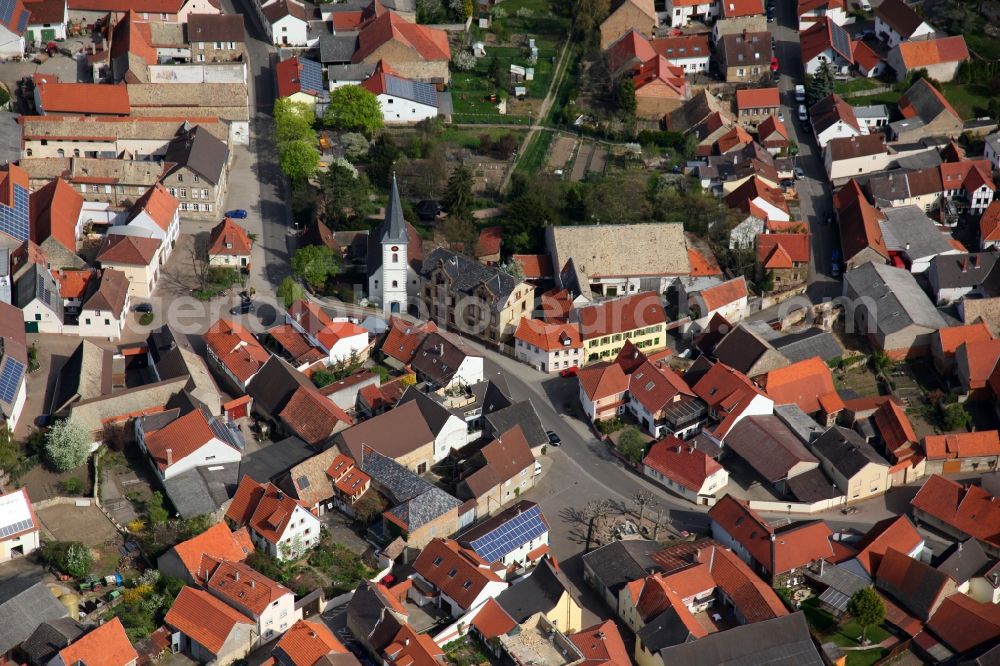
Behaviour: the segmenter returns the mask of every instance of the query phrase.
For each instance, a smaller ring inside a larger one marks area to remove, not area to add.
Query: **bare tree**
[[[612,512],[613,508],[611,501],[607,499],[594,499],[589,501],[584,510],[584,514],[588,521],[587,550],[589,550],[594,531],[594,527],[598,522],[603,520]]]
[[[632,497],[632,502],[636,505],[638,513],[638,517],[640,525],[644,517],[644,511],[645,507],[650,505],[653,501],[653,496],[650,492],[643,490],[637,490]]]
[[[202,233],[192,236],[191,243],[189,249],[189,257],[191,262],[192,272],[197,282],[197,289],[204,291],[209,284],[210,270],[210,266],[208,253],[209,243],[209,238],[207,234]]]
[[[667,514],[665,517],[663,506],[655,505],[650,508],[655,510],[652,520],[653,526],[653,541],[657,540],[660,529],[667,527],[669,524],[669,519]]]

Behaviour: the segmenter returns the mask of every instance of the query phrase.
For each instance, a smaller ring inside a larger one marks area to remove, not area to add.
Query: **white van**
[[[806,93],[804,85],[796,85],[794,91],[795,101],[801,103],[805,101],[806,97]]]

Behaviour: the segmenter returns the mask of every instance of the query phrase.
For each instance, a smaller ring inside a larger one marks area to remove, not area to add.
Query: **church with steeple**
[[[375,231],[369,234],[367,252],[368,298],[381,306],[384,315],[407,312],[408,305],[417,299],[419,284],[418,273],[423,258],[421,240],[414,227],[405,220],[399,195],[398,185],[394,173],[389,200],[384,219]]]

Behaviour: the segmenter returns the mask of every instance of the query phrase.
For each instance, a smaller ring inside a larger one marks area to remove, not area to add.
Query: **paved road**
[[[251,143],[249,147],[237,147],[235,163],[230,175],[226,209],[243,208],[250,212],[245,224],[250,232],[256,234],[258,241],[254,247],[249,285],[259,292],[271,293],[289,272],[292,215],[288,200],[286,179],[280,170],[274,140],[272,111],[275,98],[275,86],[272,63],[276,58],[275,49],[266,39],[253,13],[246,4],[252,0],[223,0],[226,13],[240,13],[245,17],[249,66],[249,80],[251,107]]]
[[[797,165],[805,171],[806,177],[796,183],[800,204],[800,218],[809,224],[813,235],[812,259],[810,263],[810,296],[815,302],[826,296],[840,295],[841,288],[838,281],[830,277],[831,251],[840,245],[835,225],[825,223],[831,209],[831,189],[827,179],[820,151],[811,132],[804,131],[798,120],[797,104],[794,99],[794,86],[804,82],[795,3],[777,2],[777,21],[768,25],[776,43],[776,52],[781,70],[779,85],[782,95],[782,108],[788,130],[799,146]]]

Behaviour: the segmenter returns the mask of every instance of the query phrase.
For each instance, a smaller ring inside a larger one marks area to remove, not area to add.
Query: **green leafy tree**
[[[291,265],[293,275],[304,281],[313,291],[319,291],[325,286],[328,279],[338,274],[340,266],[339,258],[329,247],[318,245],[310,245],[297,250],[292,258]]]
[[[813,76],[807,77],[806,88],[807,104],[811,106],[833,93],[835,80],[833,73],[828,64],[824,61]]]
[[[881,350],[876,350],[871,357],[871,362],[874,370],[878,373],[884,373],[892,364],[892,358],[885,352]]]
[[[316,171],[319,165],[320,155],[319,151],[314,143],[299,139],[285,144],[280,150],[280,168],[293,183],[299,185],[305,183]]]
[[[383,133],[374,141],[369,149],[367,172],[370,181],[374,186],[385,189],[389,187],[396,162],[401,155],[401,151],[390,134]]]
[[[369,137],[383,127],[383,117],[380,105],[375,95],[368,90],[358,85],[340,86],[330,93],[330,97],[324,117],[324,124],[345,131],[358,131]]]
[[[869,586],[859,590],[853,594],[848,604],[847,611],[863,629],[863,642],[867,642],[866,636],[868,628],[881,625],[885,618],[886,609],[883,601],[873,587]]]
[[[473,203],[473,195],[472,191],[473,175],[470,169],[461,164],[449,175],[443,206],[450,215],[461,216],[469,212]]]
[[[274,106],[275,126],[275,138],[278,145],[297,140],[306,140],[315,143],[316,133],[313,128],[314,114],[304,103],[298,102],[285,98],[277,101]]]
[[[939,405],[942,423],[947,431],[955,431],[966,430],[971,421],[971,417],[969,413],[962,404],[956,402],[946,404],[942,402]]]
[[[83,544],[79,542],[71,542],[57,541],[43,543],[42,552],[43,560],[48,564],[76,578],[81,578],[87,575],[93,562],[93,556],[90,550]]]
[[[372,206],[370,199],[371,189],[366,178],[356,174],[337,163],[331,165],[327,172],[321,177],[320,182],[324,195],[326,220],[334,229],[350,229],[357,223],[367,228],[366,216],[371,212]]]
[[[621,431],[616,448],[628,459],[633,463],[640,463],[645,453],[645,443],[641,433],[635,426],[628,426]]]
[[[276,293],[282,300],[286,308],[291,307],[293,303],[303,298],[305,294],[304,290],[300,284],[292,277],[286,276],[277,288]]]
[[[599,35],[599,26],[606,19],[610,12],[611,4],[610,0],[578,0],[569,4],[574,5],[569,14],[574,18],[573,29],[577,40],[595,44]]]
[[[47,434],[44,449],[46,461],[57,471],[64,472],[79,467],[88,457],[90,450],[90,437],[84,428],[71,420],[67,419],[55,423]]]
[[[150,525],[154,527],[164,524],[169,519],[169,515],[167,511],[164,507],[164,499],[162,493],[158,491],[154,491],[150,499],[147,504],[147,512]]]
[[[503,69],[498,57],[494,54],[489,61],[487,67],[487,78],[498,88],[505,88],[506,86],[503,77]]]
[[[767,270],[763,275],[759,281],[758,279],[757,286],[758,290],[763,294],[772,291],[774,288],[774,274],[773,270]]]
[[[635,90],[635,85],[632,78],[626,76],[620,78],[615,85],[613,89],[613,99],[614,105],[620,114],[628,117],[632,117],[636,114],[637,104]]]

